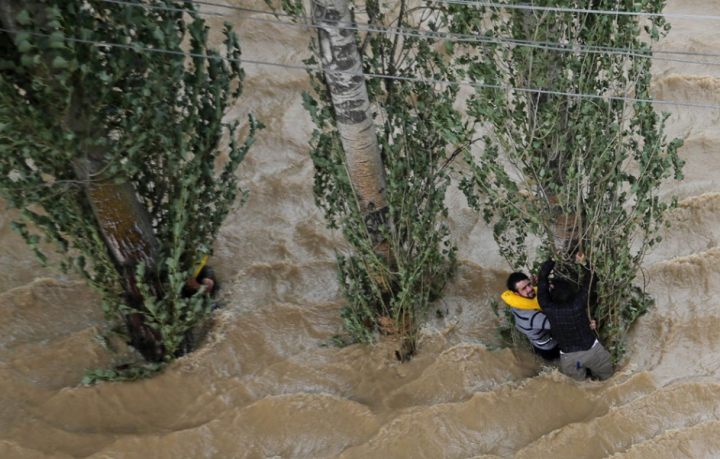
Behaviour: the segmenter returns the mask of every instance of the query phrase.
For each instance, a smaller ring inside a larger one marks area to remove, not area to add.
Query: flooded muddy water
[[[392,345],[335,347],[331,338],[342,330],[339,309],[343,301],[336,275],[333,245],[342,237],[327,230],[312,194],[313,167],[307,151],[312,125],[301,104],[301,92],[309,88],[305,71],[246,63],[246,89],[228,118],[244,118],[249,110],[267,125],[238,171],[250,195],[246,205],[232,213],[221,230],[211,262],[223,285],[221,310],[214,312],[212,328],[198,351],[173,363],[165,372],[147,381],[79,386],[85,368],[110,367],[118,362],[117,345],[96,339],[107,330],[96,295],[76,278],[42,269],[22,240],[7,227],[16,213],[0,212],[0,459],[259,458],[443,458],[718,458],[720,449],[720,110],[676,105],[657,107],[670,112],[668,136],[684,138],[685,181],[668,183],[663,195],[678,194],[681,205],[670,215],[673,224],[658,247],[647,256],[643,272],[657,305],[640,319],[629,335],[628,352],[610,381],[578,383],[539,363],[531,354],[498,348],[497,321],[488,304],[499,297],[509,268],[498,254],[491,232],[455,189],[448,196],[454,238],[459,247],[460,267],[446,294],[423,328],[417,357],[401,365],[392,354]],[[716,57],[703,64],[655,61],[653,91],[658,99],[687,103],[720,105],[720,60]],[[309,30],[236,17],[245,59],[299,65],[307,53]],[[720,0],[670,0],[667,13],[714,16],[714,20],[671,18],[672,30],[656,49],[715,54],[720,47]],[[264,9],[264,3],[230,0],[230,5]],[[221,27],[222,18],[210,18],[213,27]]]

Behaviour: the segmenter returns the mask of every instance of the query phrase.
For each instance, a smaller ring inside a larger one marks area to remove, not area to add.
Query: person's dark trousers
[[[554,361],[560,359],[560,352],[558,347],[556,345],[554,348],[547,350],[541,349],[533,346],[534,353],[542,358],[547,361]]]

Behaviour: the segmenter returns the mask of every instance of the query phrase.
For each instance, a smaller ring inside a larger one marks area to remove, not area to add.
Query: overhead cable
[[[643,17],[655,17],[660,16],[668,18],[695,19],[708,20],[720,20],[720,16],[694,15],[662,12],[658,13],[622,11],[614,10],[602,10],[580,9],[561,7],[550,7],[516,3],[499,3],[465,0],[427,0],[428,2],[437,3],[459,4],[473,6],[481,6],[502,9],[516,9],[536,11],[564,12],[573,13],[608,15],[625,15]],[[187,2],[196,4],[220,7],[234,9],[242,9],[242,7],[238,7],[200,0],[169,0],[175,3],[182,3]]]
[[[655,17],[659,16],[671,18],[709,20],[720,20],[720,16],[691,15],[687,14],[666,13],[632,12],[627,11],[605,10],[580,9],[560,7],[548,7],[525,4],[514,4],[496,3],[466,0],[429,0],[435,3],[440,3],[457,4],[475,6],[482,6],[500,9],[515,9],[535,11],[563,12],[572,13],[611,15],[622,15],[644,17]]]
[[[371,24],[361,23],[347,24],[340,21],[324,20],[330,23],[337,23],[337,28],[343,30],[351,30],[363,32],[391,34],[410,37],[450,41],[454,43],[475,43],[506,44],[544,50],[585,54],[605,54],[652,59],[660,61],[717,66],[720,62],[712,62],[654,56],[655,54],[683,55],[714,58],[720,58],[720,54],[715,54],[675,51],[653,50],[649,48],[630,48],[612,47],[571,43],[565,44],[553,42],[528,40],[500,39],[475,35],[423,30],[418,28],[396,27],[375,27]],[[230,14],[198,10],[198,14],[209,16],[224,17],[307,28],[319,29],[325,26],[304,22],[289,22],[278,20],[258,18],[253,16]],[[101,0],[105,2],[143,8],[179,12],[186,11],[182,9],[133,3],[121,0]],[[209,2],[190,1],[197,4],[209,5],[263,14],[275,14],[271,12],[217,4]],[[297,18],[309,21],[309,17],[283,14],[283,17]]]
[[[32,32],[22,32],[29,35],[108,47],[115,47],[137,51],[161,53],[208,59],[220,59],[224,61],[300,70],[340,74],[415,82],[431,84],[454,85],[466,87],[481,88],[522,92],[534,94],[542,94],[573,97],[590,99],[615,100],[629,102],[680,106],[701,108],[720,109],[720,105],[699,104],[649,99],[640,99],[630,97],[566,92],[498,85],[490,85],[486,84],[401,76],[327,69],[322,68],[244,59],[237,59],[214,55],[210,55],[145,47],[134,44],[126,44],[103,42],[74,38],[53,36]],[[1,32],[12,33],[19,33],[8,29],[0,28]]]

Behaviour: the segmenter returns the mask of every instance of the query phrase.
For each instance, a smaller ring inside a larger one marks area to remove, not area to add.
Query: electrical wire
[[[32,32],[21,32],[33,36],[58,39],[86,44],[110,47],[115,47],[137,51],[141,51],[161,53],[208,59],[219,59],[230,62],[236,62],[242,64],[250,64],[309,71],[342,74],[365,77],[389,79],[430,84],[454,85],[466,87],[481,88],[521,92],[535,94],[541,94],[591,99],[614,100],[637,103],[645,103],[699,108],[720,109],[720,105],[714,105],[667,101],[655,99],[641,99],[629,97],[566,92],[485,84],[400,76],[393,76],[373,73],[357,72],[278,63],[254,60],[229,58],[217,55],[210,55],[145,47],[134,44],[126,44],[112,43],[66,37],[53,37],[49,35]],[[21,33],[7,29],[0,28],[0,32],[13,33]]]
[[[433,3],[437,3],[460,4],[474,6],[482,6],[500,9],[518,9],[536,11],[563,12],[608,15],[626,15],[642,17],[645,16],[653,17],[660,16],[668,18],[692,19],[711,20],[720,20],[720,16],[693,15],[672,13],[663,13],[633,12],[613,10],[603,10],[581,9],[558,7],[547,7],[524,4],[513,4],[495,3],[467,0],[426,0]],[[242,7],[237,7],[199,0],[169,0],[175,3],[182,3],[186,2],[190,3],[236,9],[242,9]]]
[[[608,54],[651,59],[658,61],[716,66],[720,66],[720,62],[712,62],[655,56],[654,54],[663,54],[695,56],[713,58],[720,58],[720,54],[699,53],[631,48],[624,48],[577,44],[565,44],[543,41],[503,39],[496,39],[475,35],[423,30],[418,28],[396,27],[373,28],[373,24],[361,23],[355,23],[351,25],[335,20],[323,20],[328,23],[335,23],[338,29],[372,33],[380,33],[397,35],[409,37],[450,41],[454,43],[475,43],[506,44],[550,51],[569,52],[584,54]],[[220,13],[197,10],[197,14],[248,20],[306,28],[321,29],[323,25],[312,24],[308,22],[289,22],[278,20],[258,18],[253,16]],[[102,0],[103,2],[143,8],[176,12],[183,12],[183,9],[133,3],[121,0]],[[276,14],[271,12],[193,0],[189,3],[212,6],[263,14]],[[310,17],[281,14],[280,16],[309,21]],[[186,0],[170,0],[177,3]]]
[[[617,15],[646,16],[654,17],[659,16],[668,18],[695,19],[720,20],[720,16],[691,15],[671,13],[664,13],[630,12],[614,10],[602,10],[578,9],[555,7],[545,7],[523,4],[510,4],[488,3],[477,1],[449,0],[425,0],[434,3],[464,4],[472,6],[486,6],[498,8],[520,9],[544,11],[579,13],[593,13],[607,15]],[[174,3],[188,3],[232,9],[265,13],[268,11],[260,10],[254,10],[247,8],[221,4],[200,0],[168,0]],[[279,14],[282,16],[293,16],[286,14]]]
[[[429,0],[436,3],[460,4],[463,5],[482,6],[500,9],[515,9],[536,11],[560,12],[590,14],[615,15],[623,15],[643,17],[654,17],[661,16],[671,18],[689,19],[710,20],[720,20],[720,16],[712,16],[666,13],[631,12],[625,11],[579,9],[559,7],[547,7],[523,4],[513,4],[493,3],[477,1],[453,0]]]

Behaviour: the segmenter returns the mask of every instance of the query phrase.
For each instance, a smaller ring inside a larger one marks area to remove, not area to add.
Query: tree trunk
[[[336,117],[336,121],[346,159],[346,163],[350,179],[360,204],[361,210],[369,232],[377,251],[386,260],[390,260],[389,244],[379,232],[379,226],[386,223],[388,210],[385,172],[378,143],[364,77],[362,73],[362,61],[357,47],[347,0],[313,0],[312,5],[313,22],[322,27],[318,29],[319,50],[326,83],[328,87]]]
[[[127,279],[134,277],[137,267],[141,262],[145,263],[147,272],[154,273],[157,269],[158,245],[148,212],[139,200],[132,184],[126,180],[118,182],[116,178],[103,176],[102,171],[107,164],[103,160],[84,158],[73,161],[73,167],[85,190],[87,198],[94,212],[106,246],[119,272]],[[133,290],[129,285],[127,290]]]
[[[144,299],[137,287],[135,276],[138,265],[144,262],[146,267],[145,278],[150,282],[157,278],[158,250],[158,243],[151,222],[150,215],[139,200],[132,184],[126,180],[118,182],[109,177],[103,177],[101,172],[106,164],[100,160],[86,158],[74,160],[73,167],[83,185],[86,196],[92,208],[107,249],[117,270],[121,275],[125,296],[129,306],[137,310],[143,310]],[[141,314],[133,313],[125,316],[126,323],[130,337],[130,344],[140,352],[147,361],[161,361],[165,355],[160,333],[145,325]],[[150,289],[157,295],[161,290],[153,285]]]

